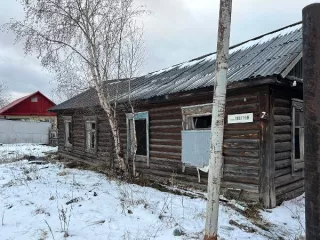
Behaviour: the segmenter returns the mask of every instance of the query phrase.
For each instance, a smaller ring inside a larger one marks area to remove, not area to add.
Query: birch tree
[[[205,235],[203,240],[217,240],[219,206],[219,202],[221,179],[223,171],[223,144],[224,122],[226,97],[229,49],[231,19],[232,5],[232,0],[220,0],[220,6],[219,21],[217,45],[216,72],[214,82],[212,113],[211,138],[211,143],[209,164],[208,185],[208,196],[206,214]]]
[[[5,83],[4,82],[0,82],[0,108],[3,107],[9,103],[9,96],[7,87]]]
[[[63,76],[70,74],[75,78],[79,79],[79,82],[83,81],[96,90],[99,101],[108,118],[113,138],[116,156],[121,170],[126,173],[128,172],[128,164],[124,156],[123,148],[120,139],[120,135],[116,113],[116,102],[113,91],[107,81],[118,76],[121,69],[122,61],[119,61],[119,51],[121,53],[122,43],[129,40],[135,32],[132,30],[132,26],[136,25],[139,18],[146,12],[144,8],[135,6],[133,0],[21,0],[25,13],[25,17],[24,21],[12,21],[4,26],[5,28],[14,32],[16,35],[16,41],[24,41],[24,49],[27,54],[32,53],[36,53],[41,60],[42,65]]]

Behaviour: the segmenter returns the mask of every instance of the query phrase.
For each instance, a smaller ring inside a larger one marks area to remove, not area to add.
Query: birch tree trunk
[[[117,111],[118,90],[114,91],[113,87],[108,84],[109,80],[115,79],[125,75],[125,71],[130,67],[137,68],[139,63],[136,58],[140,45],[135,45],[134,57],[130,58],[130,61],[125,61],[123,46],[131,46],[133,40],[142,35],[137,22],[139,17],[143,16],[147,11],[142,7],[137,7],[134,0],[70,0],[66,1],[56,0],[29,0],[20,2],[24,10],[24,21],[12,20],[3,26],[3,30],[13,31],[16,35],[16,42],[24,40],[24,49],[26,54],[36,53],[41,60],[42,65],[57,74],[57,78],[61,79],[59,86],[64,89],[61,93],[72,92],[72,88],[76,88],[77,92],[79,86],[85,89],[89,87],[96,89],[100,105],[105,112],[108,118],[115,148],[115,153],[121,170],[127,174],[129,166],[127,159],[125,159],[120,137],[119,125],[117,117]],[[130,71],[130,79],[134,72]]]
[[[205,235],[204,240],[217,240],[219,207],[219,200],[221,179],[223,171],[223,142],[224,122],[225,110],[226,94],[227,82],[228,62],[229,50],[230,28],[231,22],[232,0],[221,0],[220,3],[219,30],[218,31],[217,55],[216,62],[216,75],[214,84],[212,116],[211,139],[211,143],[209,164],[208,187],[208,195],[206,215]]]

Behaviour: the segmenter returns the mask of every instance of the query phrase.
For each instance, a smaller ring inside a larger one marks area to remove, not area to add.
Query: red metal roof
[[[35,95],[39,95],[43,97],[48,103],[50,105],[55,106],[55,103],[53,102],[39,91],[36,92],[20,98],[12,102],[6,106],[0,109],[0,115],[43,115],[53,116],[56,115],[49,112],[48,113],[46,108],[44,114],[42,110],[42,114],[40,114],[40,112],[35,113],[35,112],[30,111],[30,109],[26,109],[25,113],[20,111],[16,112],[15,113],[14,108],[20,104],[23,104],[23,102],[32,97]]]

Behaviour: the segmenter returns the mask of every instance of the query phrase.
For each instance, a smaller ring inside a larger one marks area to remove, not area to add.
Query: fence
[[[20,121],[4,120],[0,120],[0,143],[5,144],[22,143],[26,143],[49,144],[49,131],[51,127],[51,123],[47,122],[30,122]]]

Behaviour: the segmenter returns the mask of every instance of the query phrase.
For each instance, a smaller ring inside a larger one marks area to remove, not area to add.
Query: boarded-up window
[[[86,141],[86,151],[91,152],[95,152],[97,148],[96,146],[97,144],[96,135],[97,137],[96,130],[97,126],[96,121],[86,121],[85,123]]]
[[[293,99],[292,102],[292,170],[294,174],[297,171],[302,170],[304,167],[304,119],[303,104],[302,100],[297,99]]]
[[[73,144],[72,137],[72,117],[66,116],[64,118],[65,135],[65,146],[68,147],[72,147],[72,142]]]
[[[185,165],[189,165],[201,168],[208,166],[208,162],[210,150],[210,143],[212,115],[212,104],[205,104],[201,105],[196,105],[192,106],[182,107],[183,126],[182,135],[182,163]]]
[[[148,112],[137,112],[139,113],[131,114],[126,114],[127,120],[127,151],[128,157],[132,152],[134,141],[134,135],[133,126],[135,125],[136,136],[137,144],[137,149],[136,154],[138,159],[146,159],[147,161],[148,166],[149,164],[149,117]]]

